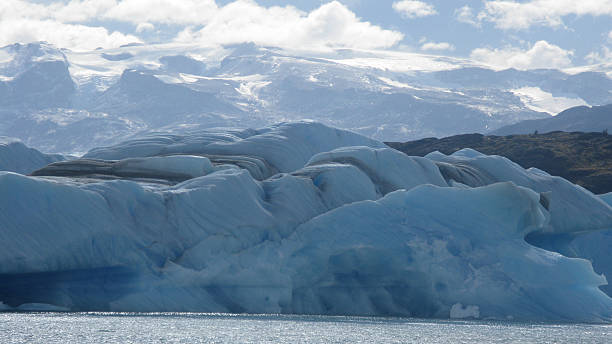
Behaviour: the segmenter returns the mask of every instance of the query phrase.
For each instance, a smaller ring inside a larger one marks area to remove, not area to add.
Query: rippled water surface
[[[612,343],[612,325],[568,324],[531,324],[476,321],[450,321],[385,318],[304,316],[161,313],[148,314],[101,313],[0,313],[0,343],[241,343],[508,343]]]

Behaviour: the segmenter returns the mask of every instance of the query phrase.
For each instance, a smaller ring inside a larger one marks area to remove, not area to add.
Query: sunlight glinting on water
[[[612,337],[612,325],[574,324],[529,324],[506,322],[429,320],[396,318],[260,315],[241,315],[189,313],[126,313],[93,312],[89,313],[0,313],[0,343],[228,343],[509,343],[604,343]]]

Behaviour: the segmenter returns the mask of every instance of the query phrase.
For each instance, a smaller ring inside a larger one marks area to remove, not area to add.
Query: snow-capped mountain
[[[75,92],[76,86],[70,76],[68,68],[68,62],[62,52],[47,44],[16,44],[2,48],[0,55],[0,75],[0,106],[7,108],[15,107],[34,110],[57,107],[65,107],[71,105],[71,98]]]
[[[45,303],[45,309],[121,311],[204,311],[209,312],[392,315],[445,318],[462,317],[497,319],[612,322],[612,298],[601,290],[611,273],[612,213],[608,196],[599,197],[563,179],[533,168],[526,170],[501,156],[487,156],[466,148],[449,156],[437,152],[424,157],[410,157],[362,135],[309,122],[294,122],[257,129],[197,130],[181,135],[164,133],[151,134],[114,145],[90,150],[83,159],[52,164],[28,176],[0,171],[0,305],[5,309],[35,309]]]
[[[310,119],[355,131],[376,139],[397,141],[470,132],[484,132],[523,120],[543,118],[574,105],[597,105],[612,102],[612,82],[605,74],[590,72],[571,74],[556,70],[519,71],[515,70],[496,71],[469,60],[412,53],[354,50],[336,50],[316,53],[285,50],[248,44],[215,48],[173,44],[129,45],[119,48],[77,52],[57,48],[45,43],[23,45],[17,44],[0,48],[0,135],[16,136],[33,147],[50,152],[84,152],[96,146],[113,144],[137,134],[156,131],[180,132],[188,128],[233,127],[255,127],[277,122]]]

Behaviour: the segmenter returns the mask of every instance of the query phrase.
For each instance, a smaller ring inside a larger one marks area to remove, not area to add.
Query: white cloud
[[[73,0],[65,2],[56,1],[47,6],[41,5],[36,5],[24,0],[2,0],[14,3],[26,4],[22,6],[29,8],[28,15],[33,15],[39,18],[51,18],[62,22],[81,23],[93,20],[110,20],[138,24],[146,22],[175,25],[200,25],[206,23],[218,10],[215,0],[81,0]]]
[[[496,27],[503,29],[527,29],[534,25],[540,25],[554,27],[558,27],[563,25],[563,17],[570,15],[585,16],[583,15],[600,16],[605,15],[612,16],[612,0],[535,0],[520,2],[505,0],[495,0],[493,1],[485,1],[485,7],[483,11],[479,13],[478,19],[489,21],[495,23]]]
[[[56,1],[47,5],[24,0],[3,0],[0,3],[0,18],[7,19],[5,18],[17,19],[22,18],[36,20],[48,19],[66,23],[74,23],[86,21],[101,15],[107,10],[116,4],[116,0],[73,0],[67,3]]]
[[[429,16],[438,14],[433,5],[421,1],[405,0],[402,1],[394,2],[392,5],[393,9],[397,12],[408,18],[413,18]]]
[[[200,25],[204,24],[214,16],[218,10],[215,0],[124,0],[117,2],[104,13],[104,17],[110,19],[138,24],[145,22],[152,23],[183,25]],[[105,1],[116,1],[114,0],[102,0]]]
[[[208,45],[253,42],[257,44],[294,48],[346,47],[355,48],[387,48],[395,45],[404,37],[400,32],[385,30],[368,22],[362,21],[344,5],[337,1],[325,4],[309,13],[305,13],[291,6],[283,7],[263,7],[250,0],[238,0],[219,9],[215,16],[202,28],[198,30],[187,28],[178,35],[176,40],[182,42],[195,42]]]
[[[60,47],[78,50],[87,50],[94,49],[98,47],[116,47],[125,44],[140,41],[137,37],[116,32],[109,33],[108,30],[102,27],[92,27],[83,25],[65,24],[51,20],[19,19],[20,20],[9,19],[7,20],[0,20],[0,46],[3,46],[18,42],[21,43],[26,43],[38,41],[46,41]]]
[[[58,2],[51,4],[48,8],[49,11],[48,16],[62,22],[73,23],[85,22],[94,18],[100,18],[109,10],[115,6],[117,6],[117,2],[114,0],[72,0],[66,4]]]
[[[589,63],[593,64],[602,63],[612,63],[612,51],[609,47],[603,46],[600,52],[592,52],[585,56],[585,60]]]
[[[76,49],[89,49],[97,47],[115,47],[122,44],[141,41],[135,36],[117,32],[110,32],[101,25],[108,27],[113,21],[134,24],[134,35],[152,30],[159,24],[175,26],[175,32],[180,31],[175,40],[209,45],[253,42],[258,44],[297,48],[331,47],[368,48],[385,48],[393,46],[403,39],[403,33],[387,30],[360,19],[344,5],[337,1],[331,1],[308,13],[291,6],[264,7],[253,0],[237,0],[221,7],[213,0],[88,0],[55,1],[47,5],[24,0],[0,0],[0,42],[8,43],[46,40],[59,46]]]
[[[429,43],[425,43],[421,46],[421,50],[426,51],[443,51],[447,50],[451,51],[455,49],[455,47],[449,43],[445,42],[433,43],[435,42],[427,42]]]
[[[104,0],[97,1],[87,0],[83,2],[73,1],[67,4],[61,3],[53,3],[49,5],[38,4],[20,0],[1,0],[0,5],[0,45],[6,45],[18,42],[25,43],[36,41],[46,41],[61,47],[75,49],[94,49],[98,47],[115,47],[128,43],[141,41],[136,37],[118,32],[109,32],[106,28],[98,26],[90,26],[73,23],[98,13],[102,7],[107,6],[109,2]],[[90,9],[85,9],[83,5],[92,5]]]
[[[469,24],[476,27],[480,27],[481,25],[480,20],[479,22],[475,16],[474,16],[472,8],[467,5],[455,10],[455,17],[457,21],[464,23]]]
[[[608,38],[611,42],[612,40],[612,32],[611,30],[608,34]]]
[[[46,6],[37,4],[30,3],[26,1],[18,0],[4,0],[0,2],[0,19],[6,20],[11,19],[23,18],[34,19],[39,19],[44,16],[49,12]]]
[[[533,46],[526,50],[514,47],[508,47],[501,49],[497,49],[479,48],[472,51],[470,55],[472,59],[480,61],[498,68],[534,69],[541,68],[563,68],[571,66],[573,53],[572,51],[565,50],[553,44],[543,41],[538,41]]]
[[[139,33],[147,31],[151,31],[155,29],[155,27],[153,24],[146,22],[145,22],[137,25],[136,30],[137,33]]]

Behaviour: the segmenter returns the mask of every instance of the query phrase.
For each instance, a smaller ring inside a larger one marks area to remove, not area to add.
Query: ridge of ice
[[[425,157],[437,162],[446,178],[451,178],[455,181],[473,187],[487,185],[502,181],[512,181],[517,185],[529,188],[540,193],[551,192],[548,196],[550,203],[551,224],[543,231],[561,233],[581,232],[586,228],[594,229],[612,229],[612,213],[609,208],[589,191],[562,178],[543,173],[535,169],[525,170],[519,165],[502,156],[488,156],[471,149],[462,149],[448,156],[438,152],[430,153]]]

